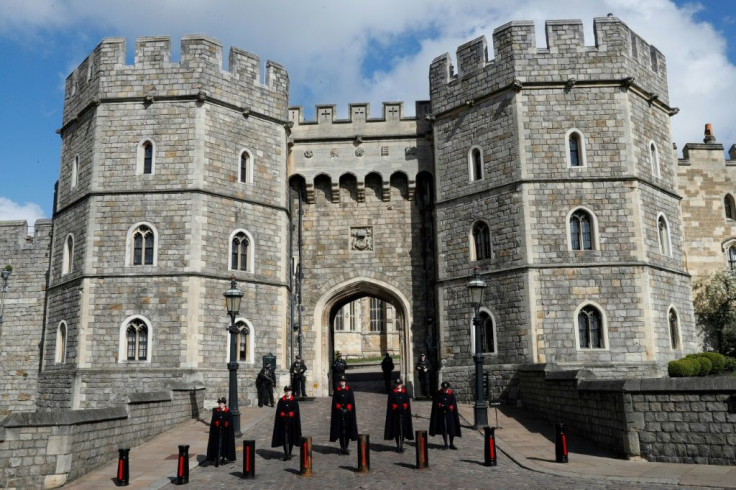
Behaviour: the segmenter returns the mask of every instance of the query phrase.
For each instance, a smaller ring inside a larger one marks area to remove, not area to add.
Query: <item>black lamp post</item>
[[[7,285],[8,279],[13,269],[9,266],[7,266],[0,272],[0,276],[3,282],[1,293],[0,304],[0,326],[2,325],[3,321],[4,305],[4,301],[5,295],[8,289]]]
[[[234,278],[231,278],[230,289],[224,293],[227,310],[231,320],[229,328],[230,338],[230,362],[228,363],[229,377],[229,389],[228,404],[233,417],[233,425],[235,437],[241,437],[240,424],[240,415],[238,403],[237,374],[238,365],[237,360],[237,335],[239,332],[235,324],[235,319],[239,312],[242,298],[245,294],[238,289]]]
[[[484,400],[483,385],[483,358],[481,342],[481,321],[479,315],[479,310],[482,303],[484,291],[487,285],[480,277],[478,269],[476,265],[473,278],[466,284],[469,291],[471,303],[474,309],[474,316],[473,320],[475,341],[475,352],[473,357],[475,362],[475,388],[474,425],[476,428],[488,425],[487,412]]]

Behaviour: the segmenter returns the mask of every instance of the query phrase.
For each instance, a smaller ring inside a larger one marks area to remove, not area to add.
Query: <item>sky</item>
[[[383,101],[404,101],[406,115],[413,115],[414,101],[428,99],[428,67],[434,58],[448,52],[454,60],[457,46],[485,34],[490,48],[493,29],[513,20],[534,20],[538,47],[545,47],[544,20],[579,19],[583,22],[586,45],[593,45],[593,19],[612,13],[666,56],[670,105],[681,109],[672,119],[673,141],[680,151],[686,143],[702,143],[704,123],[712,123],[716,139],[728,150],[736,141],[736,0],[515,0],[373,0],[369,2],[349,0],[125,0],[0,0],[0,87],[5,95],[0,105],[0,220],[26,220],[31,226],[37,218],[51,218],[54,182],[58,179],[61,141],[56,131],[61,126],[65,79],[105,37],[126,37],[128,64],[132,64],[136,37],[170,35],[173,61],[178,61],[181,35],[204,33],[222,42],[225,61],[231,45],[259,55],[263,64],[269,59],[285,65],[290,77],[290,105],[304,106],[308,120],[313,118],[315,104],[337,104],[339,117],[346,117],[349,102],[370,102],[373,115],[379,114]]]

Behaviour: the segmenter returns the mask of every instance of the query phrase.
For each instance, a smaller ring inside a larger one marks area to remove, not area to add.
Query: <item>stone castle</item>
[[[722,213],[701,205],[708,198],[720,209],[730,194],[724,151],[714,140],[688,147],[680,163],[672,147],[669,118],[678,112],[669,103],[665,57],[615,17],[595,18],[595,46],[585,46],[581,21],[547,21],[546,47],[538,49],[532,22],[511,22],[494,30],[491,56],[483,36],[458,47],[456,65],[446,53],[429,66],[430,100],[415,102],[415,116],[406,117],[402,102],[388,102],[373,116],[369,104],[350,104],[347,119],[339,119],[335,105],[317,105],[314,120],[305,120],[302,107],[290,107],[287,69],[269,60],[263,75],[259,57],[233,47],[224,71],[222,45],[208,36],[184,36],[180,61],[171,61],[169,38],[147,37],[136,41],[134,66],[125,65],[125,40],[105,39],[67,79],[61,135],[61,161],[53,218],[37,222],[31,238],[23,222],[0,223],[2,262],[14,266],[4,298],[0,413],[110,407],[138,392],[162,390],[177,382],[203,382],[210,402],[227,391],[229,335],[223,296],[232,275],[245,295],[237,324],[241,404],[252,403],[262,355],[274,354],[282,386],[293,357],[300,352],[308,365],[308,394],[326,396],[338,322],[346,321],[342,308],[368,296],[391,310],[391,333],[376,328],[373,350],[392,349],[401,359],[398,367],[411,383],[418,354],[428,352],[438,378],[451,381],[462,398],[472,398],[474,341],[467,285],[476,267],[488,286],[480,313],[486,382],[491,396],[513,397],[518,367],[543,362],[590,369],[600,377],[661,375],[668,361],[701,348],[691,301],[691,257],[697,256],[698,272],[728,267],[727,255],[736,238],[736,208]],[[712,176],[707,187],[691,173],[697,169]]]

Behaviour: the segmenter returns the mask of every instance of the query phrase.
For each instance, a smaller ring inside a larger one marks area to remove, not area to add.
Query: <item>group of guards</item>
[[[344,371],[336,374],[331,406],[330,442],[339,441],[341,454],[350,455],[349,442],[357,440],[358,432],[355,397],[352,388],[347,385]],[[296,384],[293,391],[291,386],[286,386],[276,405],[271,447],[282,447],[285,461],[291,459],[293,447],[302,437],[298,397],[304,394],[304,385]],[[410,397],[401,380],[397,378],[388,392],[384,432],[384,440],[395,440],[397,452],[404,453],[404,440],[414,440]],[[433,395],[429,429],[430,436],[441,435],[444,443],[443,449],[456,449],[453,438],[462,436],[456,398],[449,383],[443,382],[440,389]],[[225,398],[219,398],[217,407],[213,410],[206,458],[217,465],[235,460],[235,440],[233,430],[232,415],[227,406]],[[276,379],[268,361],[259,373],[256,382],[259,395],[259,407],[268,404],[274,407],[273,388]],[[427,397],[429,382],[421,380],[424,376],[428,377],[429,367],[424,368],[423,363],[430,364],[423,353],[417,367],[423,394]],[[384,379],[388,385],[393,362],[387,353],[382,363]],[[294,382],[294,375],[303,376],[306,366],[298,356],[290,371]],[[386,369],[390,364],[389,379],[386,380]]]

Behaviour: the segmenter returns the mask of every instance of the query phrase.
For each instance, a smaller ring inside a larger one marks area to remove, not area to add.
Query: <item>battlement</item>
[[[27,249],[35,245],[43,248],[48,246],[48,242],[52,229],[52,219],[37,219],[34,226],[29,226],[26,220],[0,221],[0,248],[10,250]],[[7,264],[0,264],[0,268],[4,267]]]
[[[124,38],[105,38],[95,49],[66,79],[65,122],[94,99],[147,97],[155,102],[156,97],[168,97],[203,94],[218,94],[228,103],[245,106],[258,111],[267,98],[274,98],[284,107],[279,109],[279,119],[285,119],[289,85],[288,74],[283,66],[270,60],[266,64],[265,74],[261,74],[261,61],[258,56],[235,47],[230,48],[227,71],[223,66],[223,46],[219,41],[205,35],[196,34],[183,36],[180,45],[181,60],[177,62],[171,60],[171,43],[169,37],[141,37],[136,40],[134,65],[126,65],[126,42]],[[253,93],[257,93],[255,99],[244,103]]]
[[[574,79],[578,82],[586,81],[614,80],[634,77],[635,83],[667,103],[666,62],[661,52],[647,43],[618,18],[610,16],[594,19],[595,46],[585,45],[582,20],[553,20],[545,22],[546,47],[538,48],[536,44],[535,25],[530,21],[513,21],[495,29],[493,33],[493,59],[489,59],[486,38],[482,36],[459,46],[457,50],[457,73],[448,53],[435,58],[430,66],[430,92],[435,114],[441,112],[451,100],[442,100],[452,94],[457,86],[464,85],[465,95],[472,100],[474,88],[478,93],[496,90],[517,81],[522,83],[557,82]]]
[[[416,101],[415,106],[415,116],[411,117],[405,116],[403,102],[383,102],[380,117],[370,118],[370,103],[351,103],[348,107],[348,117],[344,119],[338,119],[337,105],[321,104],[315,106],[315,120],[305,120],[303,106],[293,106],[289,108],[289,120],[293,125],[292,133],[296,139],[303,138],[362,137],[382,137],[388,134],[401,135],[405,136],[423,134],[429,130],[429,124],[424,117],[431,113],[430,101]]]

